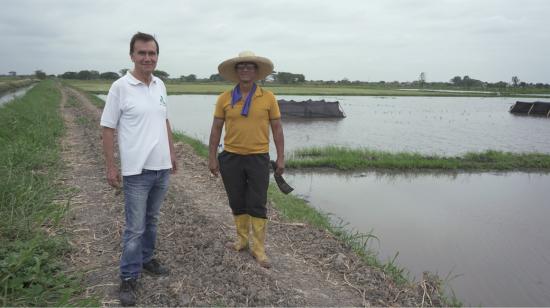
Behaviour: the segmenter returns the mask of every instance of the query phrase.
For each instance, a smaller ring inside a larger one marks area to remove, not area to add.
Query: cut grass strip
[[[452,170],[481,171],[550,171],[550,155],[539,153],[515,153],[490,150],[477,153],[467,153],[461,156],[449,157],[402,152],[394,153],[364,149],[351,149],[343,147],[329,146],[300,149],[292,153],[286,163],[287,168],[332,168],[340,170],[381,169],[412,170]]]

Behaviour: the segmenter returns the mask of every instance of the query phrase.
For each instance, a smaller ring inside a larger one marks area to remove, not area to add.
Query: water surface
[[[16,89],[15,91],[11,91],[3,94],[4,95],[0,95],[0,106],[4,105],[4,104],[13,100],[16,98],[24,96],[33,86],[34,88],[34,84],[32,85]]]
[[[423,271],[427,270],[439,273],[443,278],[449,273],[460,276],[449,282],[458,297],[465,305],[502,306],[550,306],[550,229],[547,224],[550,214],[550,175],[522,173],[442,174],[385,174],[370,172],[350,175],[309,173],[305,174],[287,174],[286,179],[295,189],[295,193],[310,201],[313,206],[341,218],[357,230],[366,233],[372,231],[380,240],[379,244],[373,241],[370,246],[379,252],[381,260],[389,260],[399,251],[397,263],[411,271],[411,275],[420,278]]]
[[[431,97],[325,97],[278,96],[282,99],[304,100],[308,98],[340,101],[347,117],[343,119],[320,120],[283,118],[286,152],[305,146],[321,146],[329,144],[353,147],[363,147],[394,152],[401,151],[410,151],[429,154],[456,155],[471,151],[483,151],[489,149],[516,152],[537,152],[550,153],[550,119],[534,117],[514,116],[507,111],[517,99],[513,98]],[[168,98],[169,116],[173,127],[207,143],[211,126],[216,95],[173,95]]]

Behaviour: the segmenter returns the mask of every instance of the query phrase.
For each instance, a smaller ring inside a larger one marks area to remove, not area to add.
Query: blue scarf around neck
[[[253,95],[255,94],[256,89],[256,85],[254,82],[253,85],[245,100],[241,113],[242,116],[248,116],[248,114],[250,107]],[[242,99],[242,94],[238,83],[233,90],[232,92],[231,103],[232,109],[236,103]]]

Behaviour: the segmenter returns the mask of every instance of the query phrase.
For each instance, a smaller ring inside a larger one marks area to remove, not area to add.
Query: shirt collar
[[[254,97],[259,97],[263,95],[263,91],[259,85],[257,85],[256,90],[254,94]]]
[[[142,84],[146,85],[144,83],[136,78],[131,74],[129,70],[126,73],[127,78],[128,76],[128,82],[132,85],[137,85]],[[152,83],[156,83],[157,81],[157,77],[153,75],[152,78]]]

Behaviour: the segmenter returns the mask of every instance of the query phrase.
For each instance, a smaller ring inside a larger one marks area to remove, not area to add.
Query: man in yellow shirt
[[[221,174],[237,229],[237,240],[227,246],[238,251],[249,248],[249,233],[252,228],[252,255],[262,267],[270,268],[271,264],[265,252],[265,240],[267,216],[267,191],[269,184],[269,126],[272,132],[277,154],[275,174],[281,175],[284,171],[284,138],[279,107],[276,99],[272,92],[260,88],[254,81],[263,79],[273,72],[273,64],[269,59],[257,56],[250,51],[240,52],[238,57],[232,58],[221,63],[218,67],[219,73],[224,79],[238,83],[232,90],[222,93],[217,100],[209,143],[209,168],[213,175]],[[225,124],[224,150],[216,157],[224,124]]]

